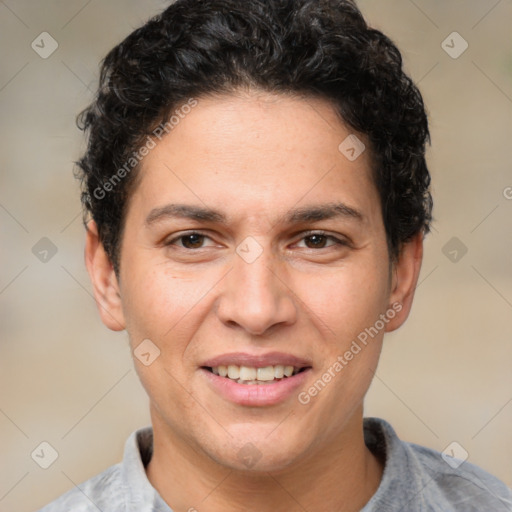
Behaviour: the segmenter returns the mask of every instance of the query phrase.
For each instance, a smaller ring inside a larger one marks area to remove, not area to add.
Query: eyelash
[[[345,240],[342,240],[332,235],[329,235],[322,231],[311,231],[304,233],[300,240],[303,240],[310,237],[315,236],[322,236],[331,241],[337,246],[350,246],[349,242]],[[206,238],[211,238],[207,235],[199,231],[193,231],[186,233],[182,234],[170,240],[163,245],[170,246],[174,245],[176,241],[183,239],[192,235],[197,235],[202,236]],[[189,251],[198,251],[205,248],[201,247],[194,249],[187,248],[185,247],[179,247],[182,249]],[[322,247],[318,249],[312,248],[305,248],[307,249],[315,251],[317,250],[330,248],[328,247]]]

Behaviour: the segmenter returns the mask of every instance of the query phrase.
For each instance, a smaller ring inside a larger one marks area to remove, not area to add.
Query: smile
[[[239,384],[254,385],[270,384],[293,376],[307,369],[305,366],[301,368],[288,365],[270,365],[262,367],[240,366],[232,364],[233,365],[221,365],[214,367],[205,367],[205,369],[216,375],[229,379]]]

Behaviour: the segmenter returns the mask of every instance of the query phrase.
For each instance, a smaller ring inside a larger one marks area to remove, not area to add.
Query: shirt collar
[[[361,512],[371,512],[381,510],[398,510],[420,512],[427,512],[428,508],[423,495],[425,488],[430,484],[432,479],[427,476],[420,463],[412,454],[407,445],[400,440],[391,425],[387,422],[379,418],[364,418],[364,433],[365,443],[372,453],[385,460],[385,464],[381,482],[376,492]]]
[[[172,512],[172,510],[164,501],[156,490],[148,480],[145,469],[151,458],[153,450],[153,431],[151,427],[145,427],[134,432],[130,435],[125,444],[124,455],[122,464],[121,475],[124,488],[125,503],[127,512]]]
[[[386,461],[380,484],[376,492],[361,512],[369,512],[379,510],[413,510],[417,512],[424,512],[428,510],[423,495],[424,489],[431,483],[420,466],[420,462],[410,455],[407,445],[402,443],[389,423],[379,418],[364,418],[364,437],[366,445],[377,456]],[[126,512],[173,512],[148,480],[145,469],[151,458],[153,450],[153,431],[151,427],[145,427],[132,433],[126,441],[121,471],[126,507]]]

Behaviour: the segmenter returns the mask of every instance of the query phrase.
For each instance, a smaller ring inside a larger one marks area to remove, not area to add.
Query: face
[[[329,104],[319,100],[251,93],[198,100],[197,104],[143,160],[139,183],[130,200],[122,242],[119,281],[108,264],[102,264],[101,247],[88,240],[89,266],[104,322],[113,329],[127,328],[133,351],[145,354],[133,361],[149,396],[155,432],[230,468],[247,469],[247,458],[258,458],[258,470],[278,470],[324,451],[361,419],[362,401],[377,365],[384,331],[396,329],[407,316],[421,258],[419,241],[405,248],[397,265],[390,267],[379,196],[371,177],[369,150],[350,160],[337,148],[352,132],[340,121]]]

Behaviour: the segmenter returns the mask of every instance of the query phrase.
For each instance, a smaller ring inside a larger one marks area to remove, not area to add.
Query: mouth
[[[260,367],[232,365],[221,365],[212,367],[206,366],[200,367],[203,369],[215,375],[229,380],[238,384],[251,385],[266,385],[271,384],[288,379],[311,368],[310,366],[305,366],[301,367],[289,365],[269,365]]]
[[[306,386],[313,369],[312,361],[289,353],[279,352],[272,352],[264,354],[251,354],[242,352],[221,354],[209,360],[204,360],[199,368],[204,377],[207,384],[217,396],[229,402],[240,406],[259,407],[276,406],[292,399],[299,388]]]

